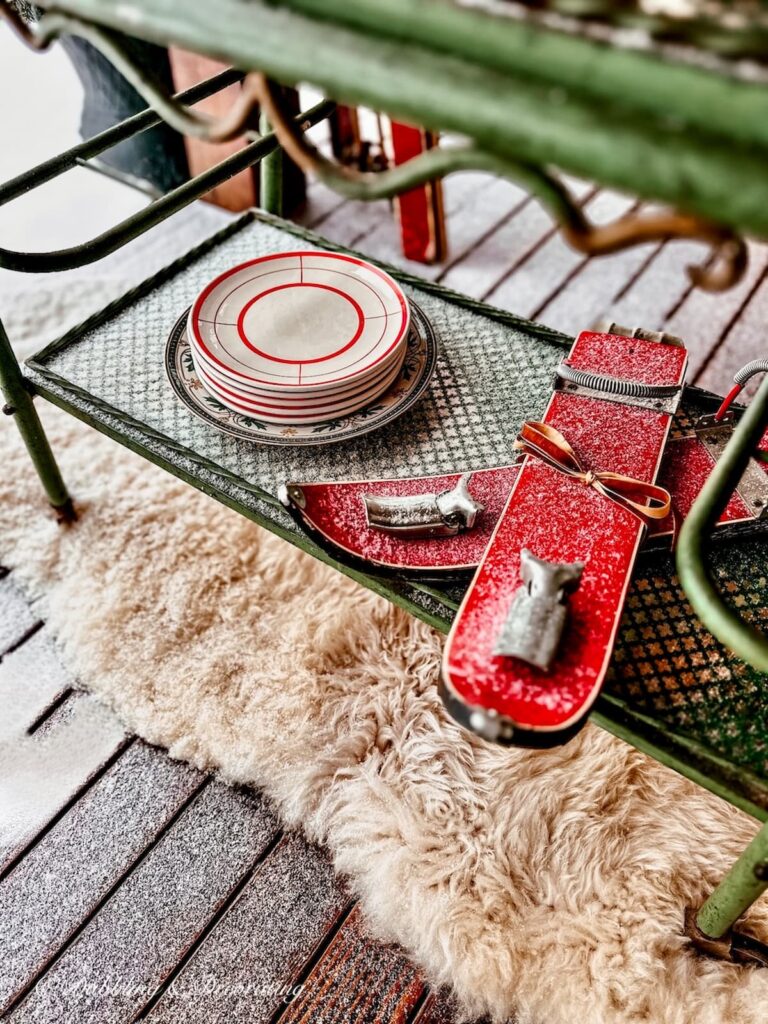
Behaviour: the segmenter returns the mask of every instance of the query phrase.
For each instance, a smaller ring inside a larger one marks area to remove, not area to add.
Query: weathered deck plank
[[[72,693],[31,736],[23,728],[0,738],[0,879],[51,823],[95,780],[130,741],[121,725],[111,712],[93,698],[81,693]]]
[[[110,1024],[130,1020],[168,976],[249,872],[277,833],[276,819],[260,800],[211,781],[198,793],[156,845],[152,845],[98,914],[89,921],[73,943],[67,946],[22,1002],[6,1018],[14,1024],[66,1020],[86,1024]]]
[[[386,201],[365,202],[360,200],[350,200],[332,211],[314,225],[313,229],[332,241],[351,248],[360,248],[365,237],[376,228],[383,218],[392,218],[390,204]]]
[[[668,319],[666,329],[684,338],[692,346],[689,361],[689,379],[696,381],[703,368],[723,342],[747,305],[751,303],[755,293],[765,276],[768,265],[768,246],[763,243],[749,242],[750,255],[748,270],[743,280],[733,288],[725,292],[706,293],[698,289],[692,290]],[[738,354],[738,343],[732,347],[734,352]]]
[[[0,578],[0,658],[4,655],[27,636],[29,632],[40,624],[40,619],[35,613],[12,577],[3,570],[3,574]]]
[[[533,318],[540,309],[555,296],[566,281],[585,261],[585,257],[568,246],[554,227],[548,214],[542,211],[548,223],[547,230],[538,243],[531,248],[525,259],[514,266],[514,272],[509,275],[485,297],[489,303],[513,310],[517,315]],[[612,192],[603,191],[595,194],[585,202],[585,209],[591,219],[600,220],[612,219],[633,206],[631,200]],[[516,226],[514,218],[510,226]]]
[[[412,1024],[457,1024],[462,1018],[455,1001],[449,993],[443,992],[431,992],[413,1020]],[[475,1024],[489,1024],[486,1018],[480,1021],[476,1021]],[[513,1019],[506,1024],[516,1024]]]
[[[296,218],[297,222],[301,223],[312,229],[317,229],[326,218],[345,203],[345,199],[316,182],[308,182],[304,206]]]
[[[599,321],[610,318],[613,307],[622,293],[645,268],[655,255],[660,247],[658,243],[648,243],[599,259],[589,259],[582,264],[575,273],[538,313],[538,319],[547,325],[573,335],[582,329],[592,327]]]
[[[462,205],[448,221],[447,235],[448,239],[448,261],[443,264],[437,264],[421,269],[420,275],[430,280],[442,281],[452,266],[458,263],[484,239],[494,232],[504,220],[515,215],[529,199],[520,187],[509,181],[487,178],[470,200],[468,196]],[[468,215],[460,216],[465,209]]]
[[[494,232],[485,238],[459,262],[438,278],[447,287],[498,305],[504,305],[504,285],[531,256],[554,235],[556,229],[548,212],[536,200],[530,200],[517,208],[512,216],[501,221]],[[584,182],[573,182],[570,189],[580,202],[586,202],[596,191]]]
[[[34,727],[50,707],[73,688],[73,680],[62,664],[51,637],[43,627],[10,653],[0,660],[0,699],[3,711],[0,721],[0,740],[15,736]]]
[[[500,181],[492,176],[481,172],[467,172],[450,176],[444,183],[444,205],[448,226],[449,262],[444,264],[427,265],[406,259],[402,254],[400,233],[394,210],[389,208],[366,225],[364,232],[357,235],[354,245],[383,261],[390,262],[407,271],[431,280],[440,280],[454,263],[459,261],[486,235],[494,230],[502,220],[517,211],[527,200],[524,192],[511,182]],[[345,219],[346,207],[335,220],[327,219],[318,223],[317,228],[323,235],[342,244],[352,244],[344,239],[349,226]]]
[[[634,326],[639,324],[650,329],[658,330],[666,325],[668,317],[690,291],[692,286],[686,271],[688,264],[699,264],[707,257],[707,248],[700,243],[673,241],[662,246],[643,272],[611,307],[610,316],[617,322]]]
[[[768,276],[764,275],[756,289],[749,303],[727,333],[699,374],[698,384],[719,391],[729,389],[735,371],[751,360],[760,357],[765,358],[768,354],[768,341],[766,333],[766,322],[768,310]],[[756,377],[745,387],[745,395],[753,395],[763,378]]]
[[[135,743],[44,837],[0,884],[0,1014],[33,984],[49,962],[127,872],[205,778],[199,772],[142,743]]]
[[[301,993],[289,1006],[280,1020],[282,1024],[305,1024],[321,1020],[326,1024],[406,1024],[426,993],[425,983],[416,969],[396,947],[382,945],[366,937],[357,906],[342,925],[322,957],[306,979]]]
[[[294,986],[302,984],[301,970],[341,915],[349,900],[340,881],[336,879],[327,855],[292,833],[282,840],[249,880],[238,899],[218,923],[147,1015],[152,1024],[226,1021],[230,1024],[266,1024],[284,1004]]]

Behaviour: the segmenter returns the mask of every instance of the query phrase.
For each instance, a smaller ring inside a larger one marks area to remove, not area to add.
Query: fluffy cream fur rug
[[[329,847],[339,870],[348,875],[376,935],[400,942],[435,982],[452,984],[469,1011],[542,1024],[637,1022],[656,1024],[762,1024],[768,1017],[768,972],[708,961],[693,954],[681,933],[684,906],[700,901],[757,829],[755,822],[593,726],[555,752],[503,751],[471,738],[448,720],[435,691],[442,641],[431,629],[53,409],[44,415],[82,515],[74,529],[54,525],[12,424],[0,427],[0,557],[39,596],[77,677],[139,734],[200,767],[218,769],[227,780],[259,786],[275,801],[283,817]],[[768,908],[762,903],[750,915],[764,935],[768,930]]]

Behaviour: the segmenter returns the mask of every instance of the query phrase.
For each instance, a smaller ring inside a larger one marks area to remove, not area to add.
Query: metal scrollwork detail
[[[545,205],[558,221],[565,238],[573,248],[589,256],[613,253],[637,244],[682,238],[700,240],[712,245],[712,253],[703,265],[687,268],[693,284],[707,291],[722,291],[736,284],[746,271],[748,257],[745,242],[730,229],[684,213],[630,214],[608,225],[593,225],[563,183],[545,170],[525,162],[518,163],[498,157],[472,144],[431,149],[401,165],[382,172],[365,172],[330,161],[295,128],[283,104],[278,86],[263,74],[252,73],[252,86],[281,145],[296,164],[334,190],[350,198],[368,200],[388,198],[417,187],[427,181],[461,170],[484,170],[520,182]]]
[[[6,0],[0,0],[0,13],[32,49],[45,50],[60,34],[74,34],[90,42],[118,69],[164,121],[179,132],[213,142],[225,142],[245,134],[249,140],[257,140],[256,121],[259,110],[265,115],[285,151],[304,171],[315,175],[332,189],[351,198],[370,200],[392,197],[458,170],[484,170],[519,182],[541,201],[557,220],[569,245],[588,256],[609,254],[637,244],[682,238],[702,240],[713,248],[704,264],[687,268],[693,284],[707,291],[722,291],[734,285],[746,273],[747,249],[743,239],[729,228],[680,212],[629,214],[608,225],[593,225],[563,183],[542,167],[497,156],[473,144],[431,149],[399,166],[383,171],[364,171],[326,159],[297,129],[284,103],[279,86],[258,71],[245,74],[239,96],[227,114],[217,120],[194,111],[170,95],[158,81],[134,64],[117,33],[59,11],[46,12],[37,23],[27,23]]]

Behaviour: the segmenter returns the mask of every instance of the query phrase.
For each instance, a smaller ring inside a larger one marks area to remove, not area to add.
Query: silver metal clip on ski
[[[555,370],[555,389],[573,394],[652,409],[672,414],[677,410],[682,394],[682,386],[672,385],[652,385],[630,380],[582,371],[562,361]]]
[[[557,654],[567,618],[567,595],[577,589],[584,567],[582,563],[554,563],[537,557],[524,547],[521,552],[521,573],[523,584],[514,594],[507,617],[494,647],[494,654],[518,658],[543,671],[549,670]]]
[[[371,528],[405,537],[438,537],[455,536],[459,531],[473,529],[478,514],[483,511],[483,506],[472,497],[468,487],[471,473],[462,475],[454,488],[440,493],[428,493],[416,495],[394,496],[364,494],[362,498],[365,506],[368,524]]]
[[[616,377],[612,377],[577,369],[563,361],[555,370],[554,388],[558,391],[656,410],[673,414],[677,411],[682,395],[683,385],[651,385]],[[684,348],[683,339],[666,332],[656,331],[641,327],[632,328],[609,321],[600,321],[593,329],[599,333],[605,333]]]

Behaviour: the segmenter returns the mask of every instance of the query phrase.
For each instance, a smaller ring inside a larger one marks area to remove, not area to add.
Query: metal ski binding
[[[577,589],[584,567],[582,563],[554,563],[537,557],[524,547],[521,552],[521,575],[524,583],[515,593],[505,622],[494,648],[493,654],[518,658],[544,671],[548,671],[557,653],[567,617],[567,595]]]
[[[447,537],[472,528],[479,513],[483,511],[483,506],[473,499],[468,488],[471,473],[465,473],[453,489],[442,492],[400,496],[392,496],[364,494],[362,498],[366,511],[368,525],[372,528],[404,537]]]
[[[733,425],[735,419],[734,414],[730,407],[751,378],[760,373],[768,372],[768,359],[757,359],[748,363],[737,371],[733,378],[734,384],[715,413],[701,416],[696,424],[697,433],[701,428],[722,426],[726,424]]]

